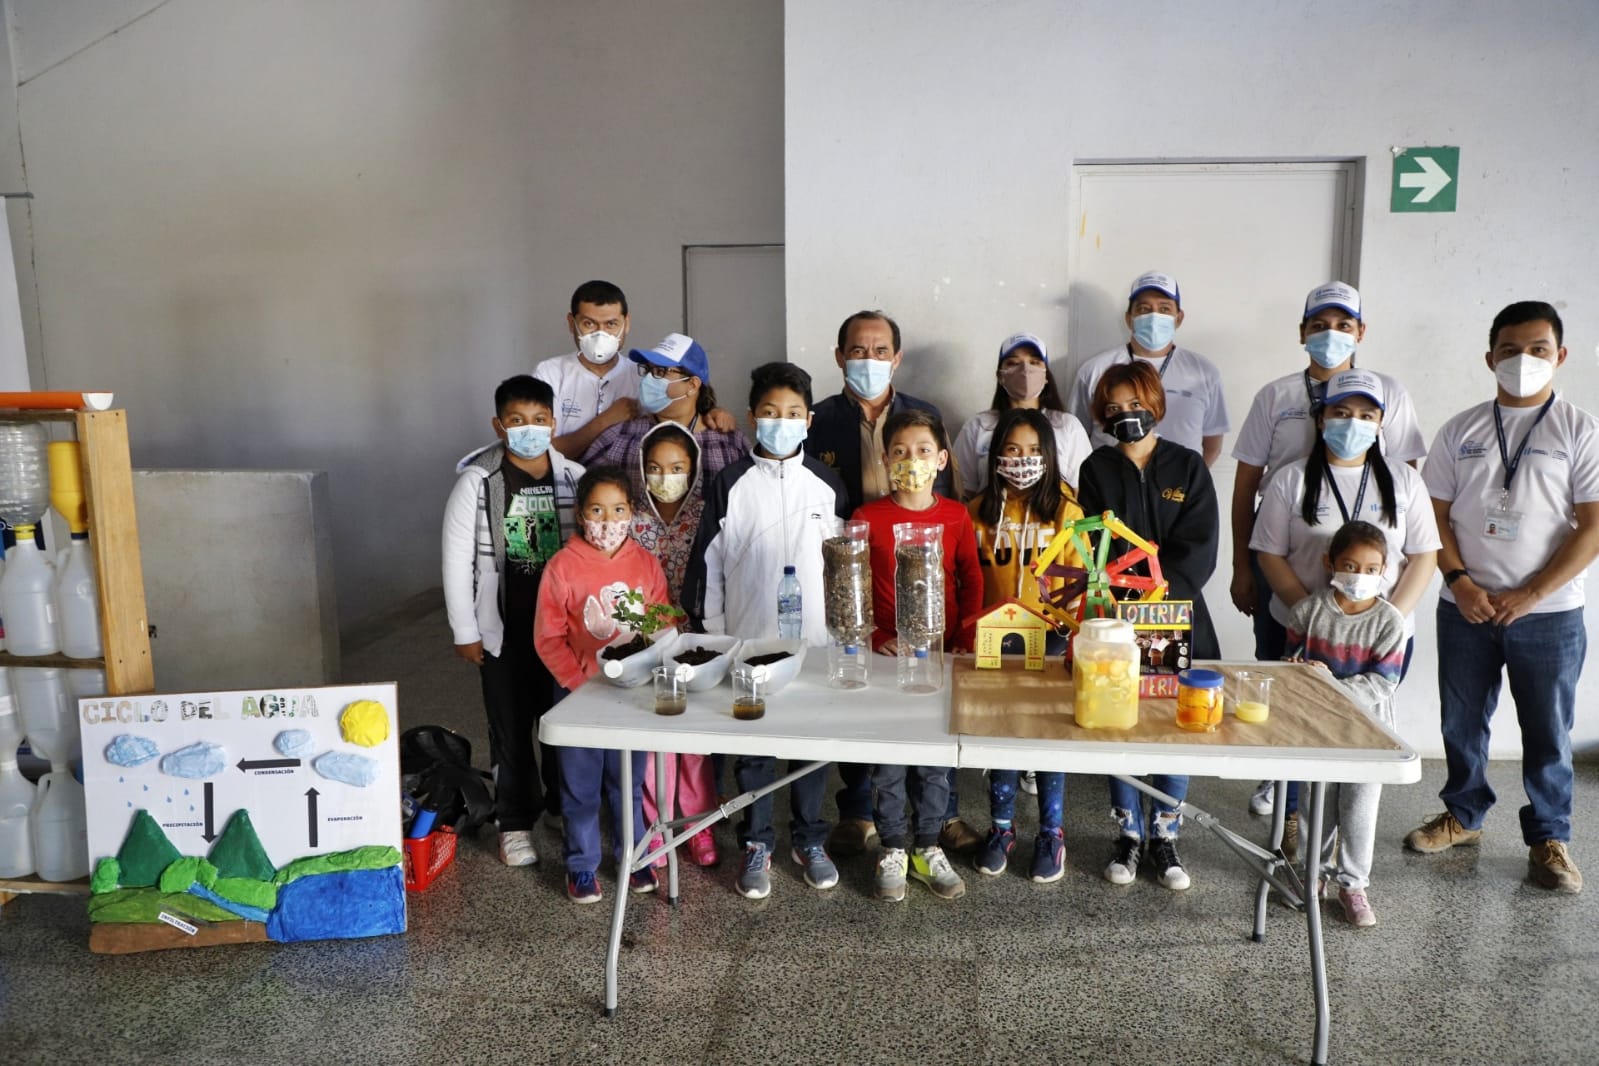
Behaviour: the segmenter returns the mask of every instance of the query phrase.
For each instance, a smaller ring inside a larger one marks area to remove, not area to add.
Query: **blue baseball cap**
[[[1018,348],[1026,346],[1032,347],[1048,366],[1048,354],[1046,346],[1042,340],[1035,335],[1023,332],[1011,335],[1000,344],[998,361],[1002,362]]]
[[[677,333],[670,333],[653,347],[642,349],[630,349],[629,357],[634,363],[678,369],[697,378],[702,382],[709,383],[709,368],[707,354],[701,345],[691,337]]]

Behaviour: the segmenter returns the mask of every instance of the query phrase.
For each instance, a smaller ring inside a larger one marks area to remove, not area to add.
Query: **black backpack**
[[[464,737],[442,726],[422,725],[407,729],[400,737],[400,758],[403,790],[411,794],[418,807],[437,811],[436,827],[450,826],[458,835],[470,835],[493,816],[494,806],[489,774],[471,767],[471,743]]]

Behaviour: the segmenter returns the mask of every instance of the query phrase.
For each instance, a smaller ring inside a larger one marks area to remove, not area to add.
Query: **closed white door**
[[[1125,313],[1130,282],[1144,271],[1161,270],[1178,279],[1185,318],[1176,342],[1209,358],[1221,371],[1232,429],[1212,470],[1221,507],[1222,534],[1217,571],[1205,590],[1224,657],[1252,658],[1253,640],[1249,620],[1234,610],[1229,595],[1232,543],[1228,516],[1234,479],[1233,440],[1256,391],[1265,383],[1307,363],[1296,335],[1306,293],[1317,284],[1336,279],[1357,285],[1361,164],[1350,161],[1317,163],[1202,163],[1078,165],[1073,172],[1076,229],[1070,255],[1069,334],[1071,372],[1090,356],[1126,341]]]

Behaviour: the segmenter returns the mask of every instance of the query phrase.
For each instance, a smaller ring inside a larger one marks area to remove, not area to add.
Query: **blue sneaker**
[[[591,904],[601,902],[602,893],[594,873],[590,871],[573,872],[567,875],[567,890],[569,898],[576,904]]]
[[[1063,831],[1058,828],[1040,831],[1036,840],[1031,872],[1031,880],[1037,883],[1051,883],[1060,880],[1064,873],[1064,852]]]
[[[751,899],[765,899],[770,893],[771,887],[769,874],[771,861],[770,851],[762,844],[753,842],[746,845],[743,864],[737,879],[737,890],[745,897]]]
[[[793,860],[803,868],[803,877],[807,884],[818,890],[830,889],[839,883],[839,874],[837,868],[820,844],[804,848],[794,848],[791,853]]]
[[[1002,828],[995,827],[989,830],[983,847],[975,863],[977,869],[985,875],[996,876],[1002,874],[1007,868],[1009,855],[1015,844],[1016,839],[1014,829],[1010,827]]]
[[[653,868],[647,867],[631,874],[629,878],[629,891],[635,894],[648,894],[656,892],[659,884],[657,876]]]

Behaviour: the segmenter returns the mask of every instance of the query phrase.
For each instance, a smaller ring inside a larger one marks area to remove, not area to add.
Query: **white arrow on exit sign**
[[[1398,182],[1402,188],[1413,188],[1421,190],[1409,201],[1414,204],[1427,204],[1454,179],[1430,156],[1419,154],[1413,157],[1415,163],[1421,167],[1420,172],[1407,172],[1399,175]]]

